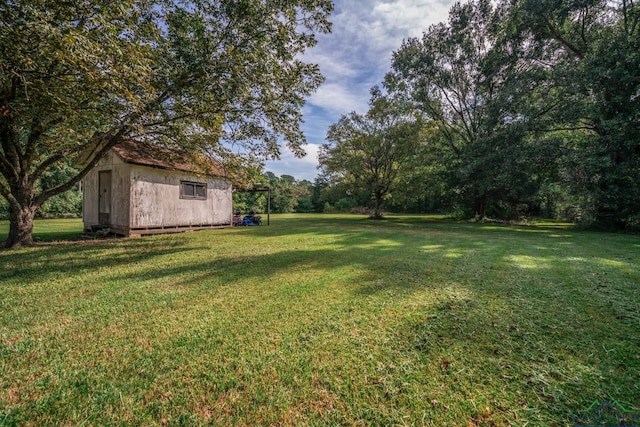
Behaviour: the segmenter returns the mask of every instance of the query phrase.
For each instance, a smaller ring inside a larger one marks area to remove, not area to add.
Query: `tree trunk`
[[[381,219],[383,218],[382,209],[382,203],[383,195],[381,191],[377,190],[375,191],[374,200],[374,210],[370,217],[373,219]]]
[[[479,195],[474,198],[474,206],[476,217],[481,219],[486,217],[486,211],[487,199],[486,195]]]
[[[36,208],[30,206],[17,208],[11,205],[10,210],[10,228],[8,237],[5,243],[5,248],[17,248],[23,246],[29,246],[33,245],[33,238],[32,234],[33,230],[33,224]]]

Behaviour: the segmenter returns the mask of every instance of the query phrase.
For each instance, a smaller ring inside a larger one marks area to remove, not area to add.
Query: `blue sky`
[[[342,115],[354,111],[366,113],[370,87],[381,83],[386,72],[390,70],[392,52],[400,47],[404,38],[420,36],[430,25],[447,20],[448,12],[455,0],[334,0],[335,10],[330,18],[333,24],[332,33],[318,36],[318,44],[304,55],[304,61],[318,64],[326,80],[316,93],[309,98],[303,112],[305,123],[301,126],[309,143],[305,148],[307,155],[301,159],[297,159],[285,147],[280,160],[266,162],[266,169],[279,176],[287,174],[299,179],[313,180],[317,175],[317,155],[319,146],[323,144],[329,126],[339,120]]]

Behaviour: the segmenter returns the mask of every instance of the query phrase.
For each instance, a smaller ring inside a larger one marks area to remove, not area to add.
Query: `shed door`
[[[99,225],[110,225],[111,199],[111,178],[112,176],[111,171],[100,171],[99,174]]]

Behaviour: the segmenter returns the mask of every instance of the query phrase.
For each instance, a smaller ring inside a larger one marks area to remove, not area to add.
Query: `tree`
[[[322,145],[319,156],[320,166],[325,174],[337,177],[353,191],[363,191],[369,194],[373,202],[372,218],[382,218],[382,205],[384,200],[391,195],[401,174],[408,172],[409,159],[419,145],[421,122],[413,113],[408,105],[383,96],[379,88],[373,88],[369,111],[364,115],[353,113],[342,116],[340,120],[329,128],[327,135],[328,144]]]
[[[10,231],[5,246],[14,247],[32,244],[33,214],[46,200],[71,188],[93,167],[108,150],[125,138],[139,138],[193,152],[200,151],[228,157],[232,153],[221,141],[230,141],[257,155],[278,157],[278,139],[282,137],[295,153],[302,154],[304,138],[299,128],[303,101],[322,81],[318,66],[304,63],[297,59],[304,50],[315,43],[314,31],[329,32],[327,17],[332,8],[331,0],[212,0],[186,1],[141,0],[50,2],[18,0],[0,5],[0,194],[10,205]],[[69,159],[77,158],[83,156],[83,167],[70,179],[52,188],[38,189],[36,182],[50,169]]]
[[[572,1],[545,1],[521,0],[514,3],[511,20],[518,31],[523,45],[536,48],[539,54],[537,61],[547,63],[550,71],[544,82],[547,89],[547,112],[545,125],[540,127],[540,132],[547,135],[570,131],[574,134],[571,154],[575,169],[566,173],[579,179],[570,181],[573,193],[589,192],[596,224],[606,227],[622,226],[640,212],[640,189],[637,183],[640,178],[640,24],[640,5],[629,0],[614,3],[606,0]]]
[[[271,190],[271,194],[272,198],[271,203],[271,208],[274,213],[292,213],[297,202],[294,195],[294,189],[295,177],[288,175],[282,175],[280,178],[271,172],[267,172],[266,176],[267,176]]]
[[[545,69],[530,61],[528,56],[536,51],[523,49],[523,45],[513,41],[509,21],[504,18],[510,7],[506,3],[496,6],[490,0],[477,0],[462,4],[456,4],[450,10],[448,23],[440,23],[429,28],[421,39],[415,38],[405,41],[399,50],[394,52],[392,70],[386,77],[385,83],[395,93],[406,93],[439,131],[439,138],[447,143],[448,153],[443,152],[438,162],[446,161],[447,189],[440,193],[459,194],[465,210],[480,217],[500,211],[503,205],[514,206],[534,198],[539,190],[541,180],[528,178],[542,173],[549,164],[545,157],[554,157],[553,153],[547,151],[543,157],[536,142],[527,139],[532,118],[538,116],[545,106],[535,102],[543,90],[541,81],[535,77]]]
[[[331,205],[334,200],[331,193],[333,189],[331,186],[331,179],[321,172],[314,180],[311,193],[311,199],[315,212],[324,212],[326,207]]]
[[[40,206],[35,215],[37,217],[55,217],[70,216],[79,217],[82,213],[82,196],[79,186],[76,186],[68,191],[51,197]],[[59,185],[78,173],[68,162],[52,169],[41,177],[36,184],[36,188],[41,191]],[[4,198],[0,197],[0,219],[9,219],[9,208],[8,204]]]
[[[36,213],[36,216],[66,216],[70,215],[78,217],[82,214],[82,195],[79,186],[74,186],[74,188],[63,193],[53,196],[43,203]],[[52,169],[44,174],[39,181],[38,188],[44,190],[54,187],[65,182],[77,173],[77,170],[68,163]]]
[[[444,202],[448,208],[452,203],[452,198],[455,194],[450,186],[452,180],[449,175],[455,170],[454,165],[456,161],[435,122],[424,122],[420,138],[420,144],[407,160],[408,164],[404,171],[398,178],[397,188],[389,204],[390,210],[394,211],[418,213],[435,212],[442,208]]]
[[[314,211],[314,207],[312,201],[313,183],[305,179],[295,182],[295,189],[296,205],[294,209],[296,213],[310,213]]]
[[[298,210],[300,199],[309,196],[311,183],[305,180],[297,181],[293,176],[285,174],[279,177],[268,171],[265,175],[271,188],[271,198],[272,196],[271,207],[272,211],[276,213],[290,213]],[[309,209],[307,207],[302,209]]]

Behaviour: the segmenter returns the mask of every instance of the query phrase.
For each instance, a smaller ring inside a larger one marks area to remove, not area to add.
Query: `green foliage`
[[[400,177],[411,172],[411,167],[416,165],[411,160],[419,144],[419,138],[422,124],[406,103],[383,96],[379,88],[373,88],[369,111],[364,116],[354,112],[341,117],[340,121],[330,127],[327,136],[328,143],[322,146],[319,155],[320,165],[326,177],[334,181],[340,181],[351,194],[365,193],[373,202],[372,217],[382,218],[383,202],[391,196],[400,182]]]
[[[586,177],[579,181],[582,185],[569,187],[579,197],[586,191],[594,209],[593,220],[600,226],[609,227],[624,225],[632,216],[640,211],[640,191],[636,185],[640,172],[640,122],[638,93],[640,86],[640,5],[626,1],[613,5],[603,0],[586,2],[543,2],[521,1],[515,9],[513,20],[520,23],[524,37],[535,35],[539,55],[551,65],[552,73],[544,80],[548,93],[546,104],[552,106],[545,117],[547,130],[560,127],[574,130],[574,137],[582,139],[585,131],[591,136],[589,144],[581,146],[580,150],[571,154],[575,163],[574,174]]]
[[[330,0],[250,1],[214,0],[171,2],[149,0],[53,2],[25,1],[4,3],[0,8],[0,130],[0,193],[12,206],[12,227],[7,246],[30,244],[32,217],[48,198],[72,188],[112,146],[126,138],[140,138],[193,152],[204,152],[226,158],[234,165],[240,162],[220,141],[229,140],[256,159],[279,155],[278,143],[281,139],[297,154],[301,154],[304,138],[299,127],[304,100],[322,82],[318,67],[298,60],[304,51],[315,44],[315,32],[329,32],[328,15],[333,8]],[[37,188],[37,183],[44,174],[68,160],[79,160],[80,170],[59,185],[44,189]]]
[[[284,174],[280,178],[271,172],[267,172],[263,174],[256,173],[252,182],[269,185],[271,197],[270,210],[275,213],[312,212],[315,210],[312,198],[312,193],[314,191],[314,184],[305,180],[298,181],[293,176]],[[234,194],[234,209],[244,212],[252,211],[260,213],[266,213],[268,208],[267,192],[250,192],[240,192]]]
[[[82,215],[82,194],[75,189],[73,189],[63,193],[53,196],[43,203],[36,213],[36,216],[45,217],[70,217],[68,216],[79,217]]]
[[[42,217],[47,218],[51,217],[55,218],[66,217],[80,217],[82,214],[82,195],[77,189],[73,189],[66,192],[50,197],[36,212],[36,217]],[[10,206],[6,200],[0,198],[0,219],[8,220],[10,217],[9,210]]]
[[[335,204],[335,209],[339,212],[348,212],[353,208],[357,205],[356,204],[354,200],[350,198],[340,198]]]
[[[426,160],[433,170],[443,167],[433,185],[437,191],[431,198],[445,198],[450,203],[458,203],[481,217],[494,214],[503,215],[505,206],[511,206],[508,211],[515,213],[515,205],[525,205],[536,197],[540,184],[539,176],[545,173],[550,152],[541,153],[538,146],[525,138],[527,128],[521,107],[521,94],[532,92],[523,87],[529,80],[528,72],[522,72],[520,52],[503,41],[505,37],[504,5],[493,7],[492,2],[482,0],[454,6],[450,11],[448,24],[443,23],[430,27],[420,39],[408,39],[394,55],[393,69],[384,82],[392,89],[413,99],[417,106],[433,123],[433,130],[429,137],[443,155]]]
[[[295,211],[298,204],[298,197],[305,197],[309,195],[308,186],[307,181],[297,182],[293,176],[285,175],[278,177],[270,171],[265,174],[271,188],[271,208],[273,213],[290,213]]]
[[[36,216],[49,217],[53,217],[74,216],[78,217],[82,215],[82,195],[78,186],[63,193],[57,194],[49,198],[41,205],[36,213]],[[44,173],[40,179],[39,186],[44,191],[61,185],[71,179],[77,174],[77,170],[72,167],[69,161],[53,166]]]
[[[610,229],[631,224],[640,212],[640,80],[640,5],[627,1],[615,4],[601,0],[584,2],[523,0],[497,3],[486,0],[476,0],[451,7],[448,22],[429,27],[421,38],[408,38],[393,56],[392,70],[385,78],[384,85],[396,100],[408,101],[424,118],[420,145],[415,148],[392,190],[374,198],[389,209],[404,212],[455,211],[465,216],[507,219],[544,215],[568,218]],[[353,154],[351,163],[334,161],[339,158],[337,148],[326,145],[321,160],[330,180],[322,193],[332,205],[345,196],[360,197],[365,182],[374,188],[377,178],[365,177],[357,169],[366,170],[366,157]],[[328,139],[339,139],[339,128],[363,118],[352,114],[330,129]],[[395,105],[387,116],[405,113]],[[351,146],[344,157],[359,151]]]
[[[314,206],[312,201],[309,197],[305,197],[303,196],[304,197],[299,197],[297,201],[297,205],[295,208],[295,212],[300,213],[310,213],[314,212]]]
[[[80,217],[82,214],[82,195],[77,186],[72,189],[49,198],[40,206],[36,212],[36,217]],[[72,178],[78,172],[67,162],[54,166],[50,170],[43,174],[35,186],[43,191],[57,186]],[[9,211],[10,205],[4,198],[0,196],[0,219],[10,219]]]

